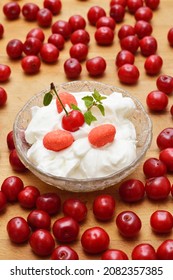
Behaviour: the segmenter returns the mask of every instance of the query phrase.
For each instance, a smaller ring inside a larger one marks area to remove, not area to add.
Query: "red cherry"
[[[76,30],[80,29],[84,29],[86,25],[86,22],[83,16],[76,14],[78,15],[74,15],[70,16],[69,20],[68,21],[71,27],[71,31],[74,32]]]
[[[150,222],[151,228],[152,228],[154,232],[159,233],[168,233],[172,230],[173,226],[173,217],[171,213],[165,210],[156,210],[155,213],[154,211],[150,217]]]
[[[161,243],[157,249],[156,254],[158,260],[173,260],[173,239],[167,239],[165,240]]]
[[[152,10],[156,10],[158,7],[160,3],[160,0],[144,0],[146,5],[147,6],[151,8]]]
[[[125,64],[134,64],[135,58],[134,53],[133,55],[130,51],[126,50],[123,50],[119,51],[116,57],[115,63],[118,68]]]
[[[0,212],[4,211],[6,207],[7,203],[7,199],[5,195],[1,190],[0,192]]]
[[[161,151],[160,152],[159,159],[164,162],[164,163],[166,166],[168,171],[173,172],[173,148],[171,147],[164,149]]]
[[[47,63],[55,63],[58,59],[59,55],[59,51],[56,46],[50,43],[46,43],[42,45],[40,52],[40,56],[43,61]]]
[[[0,40],[3,36],[4,32],[4,27],[0,22]]]
[[[73,132],[78,130],[84,123],[85,121],[84,116],[80,111],[76,110],[73,110],[69,112],[68,115],[64,115],[62,119],[62,127],[66,130]]]
[[[119,213],[116,219],[116,224],[121,234],[126,237],[130,238],[136,236],[139,232],[141,228],[142,224],[140,219],[137,214],[132,211],[124,211],[120,213]]]
[[[69,22],[63,20],[59,20],[54,23],[53,24],[51,28],[52,29],[52,33],[54,33],[61,34],[64,38],[65,40],[69,39],[69,38],[71,34],[71,27],[69,23]]]
[[[149,178],[163,176],[166,174],[167,170],[166,165],[160,160],[156,158],[150,158],[146,160],[143,165],[143,171],[146,177]]]
[[[148,22],[152,19],[153,15],[152,9],[146,6],[143,6],[139,8],[136,10],[134,17],[135,15],[135,19],[138,21],[139,20],[149,21]]]
[[[23,5],[22,10],[22,14],[27,21],[35,21],[37,18],[37,14],[39,10],[40,9],[38,5],[34,3],[27,3]]]
[[[138,10],[137,9],[143,6],[143,0],[127,0],[127,5],[128,11],[132,14],[136,14],[134,13]]]
[[[21,64],[22,68],[26,74],[34,74],[38,73],[41,66],[41,61],[39,57],[35,55],[29,55],[25,56],[21,61]]]
[[[172,45],[173,47],[173,27],[169,29],[167,35],[167,39],[171,47]]]
[[[45,229],[39,229],[37,230],[31,234],[29,241],[29,243],[31,247],[35,254],[39,255],[37,256],[42,256],[42,257],[50,255],[53,251],[55,246],[55,242],[53,237],[49,231]]]
[[[81,222],[85,220],[87,213],[87,209],[86,204],[79,199],[71,198],[72,199],[68,198],[70,199],[66,199],[63,204],[63,211],[64,215],[69,216],[73,218],[78,222]]]
[[[121,66],[118,70],[118,75],[119,79],[122,83],[129,84],[133,84],[137,83],[138,80],[140,75],[138,68],[134,65],[130,64],[125,64]]]
[[[23,50],[23,43],[18,39],[14,39],[10,40],[7,44],[6,49],[6,51],[9,57],[13,59],[17,59],[21,57]]]
[[[139,40],[137,36],[135,35],[131,35],[127,36],[120,40],[120,42],[121,48],[129,51],[134,54],[136,53],[139,47]]]
[[[20,13],[21,9],[19,4],[16,2],[9,2],[5,4],[4,4],[3,8],[3,12],[7,18],[7,19],[11,20],[15,20],[15,19],[19,18]]]
[[[152,26],[149,22],[142,20],[138,20],[140,21],[137,21],[134,27],[135,28],[135,32],[137,35],[139,39],[141,39],[146,36],[150,36],[153,30]]]
[[[123,24],[120,28],[118,32],[118,37],[120,40],[126,37],[131,35],[135,35],[135,30],[133,26],[128,24]]]
[[[122,6],[126,7],[127,3],[127,0],[111,0],[110,2],[110,6],[112,6],[116,4],[122,5]]]
[[[0,89],[0,107],[4,106],[6,104],[7,100],[7,93],[1,86]]]
[[[2,192],[4,193],[7,199],[7,201],[12,202],[14,202],[18,200],[18,196],[19,192],[23,189],[24,185],[22,180],[19,177],[15,176],[10,176],[5,179],[2,184],[1,187]]]
[[[90,41],[90,36],[88,32],[86,30],[82,29],[77,29],[79,30],[74,31],[71,35],[70,39],[72,43],[73,44],[82,43],[88,45],[88,44]]]
[[[171,189],[171,185],[169,180],[168,178],[164,176],[159,176],[161,177],[155,177],[147,179],[145,185],[145,189],[147,197],[152,200],[163,200],[167,198],[169,194]]]
[[[64,70],[67,77],[67,78],[72,79],[77,79],[80,74],[82,70],[82,67],[79,61],[75,58],[71,58],[67,59],[64,63]]]
[[[161,57],[161,56],[154,54],[149,56],[148,56],[145,61],[144,66],[145,70],[148,75],[157,75],[160,71],[162,67],[163,63],[163,61]]]
[[[170,112],[173,117],[173,104],[170,109]]]
[[[100,17],[105,16],[106,16],[106,14],[105,10],[101,7],[96,5],[97,6],[93,6],[88,10],[87,15],[88,20],[91,25],[96,25],[97,22]]]
[[[104,58],[99,56],[91,58],[86,61],[86,68],[90,75],[93,76],[99,76],[103,74],[105,72],[106,68],[106,62]]]
[[[168,96],[163,92],[158,90],[154,90],[152,91],[147,95],[146,102],[149,109],[153,111],[161,111],[165,110],[168,104]]]
[[[78,260],[79,258],[79,257],[76,251],[70,247],[65,245],[61,245],[61,246],[56,247],[52,253],[51,255],[51,259],[54,260]]]
[[[65,42],[64,37],[60,34],[58,34],[54,33],[56,34],[51,34],[48,38],[48,43],[50,43],[54,45],[60,50],[62,50],[64,47]]]
[[[135,202],[139,201],[143,199],[145,194],[145,188],[143,183],[142,182],[142,181],[135,179],[129,179],[120,184],[119,189],[119,194],[122,200],[126,202]]]
[[[63,217],[56,220],[54,223],[52,228],[53,232],[54,235],[57,240],[57,241],[62,242],[68,243],[76,240],[78,236],[79,232],[79,225],[77,221],[71,217],[70,217],[66,216],[68,217]]]
[[[114,4],[116,5],[112,5],[110,8],[109,15],[114,19],[116,23],[119,23],[123,21],[125,14],[125,7],[119,4]]]
[[[11,69],[8,65],[0,64],[0,82],[4,82],[8,80],[11,74]]]
[[[58,213],[59,213],[61,206],[61,199],[58,194],[54,193],[43,193],[37,198],[36,203],[36,207],[40,210],[42,210],[46,212],[50,215],[54,215]]]
[[[77,44],[72,45],[69,51],[70,55],[70,57],[75,58],[80,62],[85,60],[88,54],[88,46],[85,44],[81,43],[77,43]]]
[[[9,150],[13,150],[15,148],[13,135],[13,131],[10,131],[7,135],[6,139],[8,148]]]
[[[156,252],[153,246],[147,243],[141,243],[137,245],[133,248],[132,255],[132,260],[155,260],[157,259],[156,254]]]
[[[107,46],[112,44],[114,39],[114,32],[110,27],[104,26],[100,26],[102,27],[99,27],[96,31],[94,35],[95,37],[95,41],[96,39],[97,44],[102,45],[103,45]]]
[[[102,221],[106,221],[110,220],[113,216],[115,211],[115,199],[110,195],[102,194],[104,195],[99,195],[94,199],[93,206],[93,211],[94,215],[97,219]]]
[[[128,257],[126,253],[121,250],[115,249],[109,249],[107,250],[102,254],[101,259],[104,260],[128,260]]]
[[[38,39],[35,37],[30,37],[26,39],[23,45],[23,50],[26,55],[37,55],[39,53],[42,46],[42,42]]]
[[[113,30],[114,30],[116,26],[116,22],[115,21],[112,17],[108,16],[102,16],[104,17],[100,17],[96,23],[96,27],[98,28],[104,26],[106,26],[112,29]]]
[[[173,129],[172,127],[168,127],[168,128],[163,129],[158,135],[156,139],[156,142],[159,149],[161,150],[171,147],[173,148]]]
[[[42,29],[38,27],[31,29],[27,34],[26,38],[33,37],[37,38],[38,39],[42,42],[44,41],[45,37],[45,35]]]
[[[37,14],[37,21],[39,25],[39,26],[44,27],[50,27],[52,22],[52,14],[50,10],[46,8],[43,8],[39,9],[39,10]]]
[[[34,186],[26,186],[24,189],[19,192],[18,196],[18,200],[21,206],[28,209],[33,208],[36,206],[36,201],[39,195],[40,195],[40,191]]]
[[[42,210],[36,209],[34,209],[34,210],[30,212],[27,218],[27,221],[29,225],[32,229],[32,230],[41,229],[45,229],[49,230],[50,228],[51,223],[51,219],[50,215],[46,212]]]
[[[151,36],[146,36],[142,38],[139,42],[141,53],[144,56],[149,56],[156,53],[157,49],[157,41],[154,36],[149,35]]]
[[[161,91],[166,92],[164,93],[169,94],[173,93],[173,77],[171,76],[162,74],[162,75],[159,76],[156,81],[157,88]]]
[[[16,149],[14,149],[10,151],[9,160],[11,166],[14,171],[21,172],[25,172],[27,169],[23,163],[21,161],[17,153]]]
[[[15,217],[8,221],[7,226],[7,230],[10,240],[15,243],[20,244],[25,242],[29,239],[30,233],[30,229],[28,224],[26,220],[22,217]]]
[[[43,7],[48,9],[53,13],[51,14],[56,15],[60,13],[62,7],[62,3],[61,0],[44,0],[43,5],[45,6]]]

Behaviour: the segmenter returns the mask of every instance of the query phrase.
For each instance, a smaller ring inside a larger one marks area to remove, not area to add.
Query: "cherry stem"
[[[61,105],[62,106],[64,111],[65,111],[66,115],[68,115],[68,111],[66,109],[59,96],[56,90],[54,83],[52,82],[50,85],[51,90],[54,91],[54,92],[58,99]]]

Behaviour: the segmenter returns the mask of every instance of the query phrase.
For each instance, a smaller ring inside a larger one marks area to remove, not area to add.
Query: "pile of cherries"
[[[57,193],[49,193],[41,194],[38,188],[34,186],[25,186],[20,178],[16,176],[10,176],[4,180],[1,186],[0,197],[0,211],[4,212],[7,204],[18,201],[21,207],[31,210],[26,219],[22,217],[14,217],[7,224],[7,230],[10,240],[18,244],[28,241],[33,251],[38,256],[46,257],[50,256],[51,259],[79,259],[77,252],[69,244],[79,239],[80,224],[85,222],[88,210],[85,203],[78,199],[68,199],[63,202]],[[68,21],[58,20],[52,25],[53,16],[59,15],[62,8],[61,0],[44,0],[42,9],[34,3],[24,4],[22,8],[17,2],[10,2],[3,6],[4,15],[11,21],[18,19],[21,13],[26,21],[35,21],[38,26],[28,32],[25,42],[15,39],[10,40],[6,47],[7,55],[12,59],[20,59],[22,68],[27,74],[38,74],[42,61],[51,64],[57,61],[66,41],[70,40],[72,45],[69,51],[69,57],[64,63],[64,70],[67,77],[71,79],[78,78],[82,70],[82,63],[86,60],[86,69],[91,76],[95,77],[103,74],[106,69],[106,60],[100,56],[87,59],[89,49],[90,35],[86,30],[86,20],[80,15],[72,15]],[[110,0],[109,17],[101,6],[93,6],[88,10],[87,17],[90,24],[96,27],[94,36],[97,44],[103,46],[112,45],[115,36],[114,32],[117,24],[122,22],[127,11],[135,17],[136,21],[134,26],[123,24],[118,32],[121,50],[116,56],[115,63],[119,79],[123,84],[136,84],[140,75],[139,69],[134,65],[135,56],[139,49],[142,55],[146,58],[144,66],[147,74],[154,76],[160,72],[163,62],[161,56],[157,55],[157,40],[151,35],[153,30],[150,22],[153,16],[153,11],[158,8],[160,0]],[[143,171],[146,178],[145,183],[136,179],[131,179],[123,182],[119,188],[119,197],[126,203],[134,203],[143,200],[145,196],[149,199],[155,201],[164,201],[171,193],[173,197],[173,188],[166,174],[173,171],[173,128],[166,128],[157,136],[157,145],[159,149],[159,158],[149,158],[144,162]],[[102,227],[97,226],[84,230],[81,236],[81,245],[84,251],[90,254],[100,254],[101,259],[128,259],[127,253],[117,249],[109,249],[110,239],[109,235]],[[173,91],[173,77],[161,74],[156,81],[156,89],[149,93],[146,100],[149,109],[153,111],[164,111],[168,104],[168,97]],[[155,249],[150,243],[141,243],[135,246],[131,254],[131,259],[173,259],[173,239],[166,239]],[[124,211],[116,215],[115,224],[121,235],[128,238],[132,238],[138,235],[142,227],[142,222],[139,216],[133,211]],[[115,217],[116,203],[114,196],[103,194],[95,198],[93,202],[93,214],[98,221],[110,221]],[[171,232],[173,225],[173,215],[166,210],[157,210],[150,216],[150,224],[153,231],[158,234],[163,234]],[[17,155],[14,145],[12,130],[7,136],[7,144],[10,151],[9,161],[14,170],[20,172],[26,171],[26,167],[21,162]],[[0,64],[0,82],[6,81],[10,78],[11,70],[9,66]],[[7,94],[4,89],[0,87],[0,107],[7,102]],[[168,32],[167,36],[169,44],[173,47],[173,27]],[[43,28],[50,27],[52,32],[46,43]],[[3,38],[4,28],[0,23],[0,38]],[[55,219],[56,215],[62,210],[64,217]],[[53,216],[54,220],[52,227],[50,222]],[[173,116],[173,105],[170,110]],[[57,248],[55,240],[60,244]]]

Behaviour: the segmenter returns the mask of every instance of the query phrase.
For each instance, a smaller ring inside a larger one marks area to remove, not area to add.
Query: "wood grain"
[[[127,253],[130,259],[133,247],[142,242],[148,242],[153,245],[156,249],[162,241],[168,238],[173,238],[172,232],[166,235],[157,235],[152,232],[149,222],[150,216],[156,209],[164,209],[173,213],[172,207],[173,203],[171,195],[166,201],[160,202],[153,202],[145,198],[142,202],[133,204],[126,204],[121,201],[118,194],[118,184],[103,191],[85,194],[79,193],[72,193],[61,191],[42,182],[29,172],[21,174],[13,172],[9,164],[9,153],[6,142],[6,135],[13,127],[13,123],[16,115],[21,108],[29,98],[49,85],[52,81],[58,84],[69,81],[64,75],[63,66],[64,62],[69,56],[69,50],[71,42],[67,41],[64,48],[61,52],[57,63],[50,65],[43,63],[39,74],[31,76],[25,75],[21,67],[20,60],[10,60],[6,53],[6,45],[10,39],[18,38],[24,42],[27,32],[38,24],[35,22],[28,22],[24,20],[22,15],[16,21],[8,21],[5,17],[2,11],[2,7],[7,1],[2,0],[0,3],[0,21],[4,26],[5,30],[3,38],[0,41],[0,63],[7,64],[11,67],[12,73],[9,81],[0,85],[8,92],[8,100],[6,106],[0,109],[0,185],[7,176],[16,175],[22,179],[25,185],[35,185],[40,189],[41,193],[54,191],[60,195],[63,202],[66,198],[73,197],[77,197],[85,201],[88,209],[88,215],[86,221],[81,224],[79,239],[70,245],[78,252],[80,259],[100,259],[100,255],[89,255],[84,252],[80,243],[80,237],[84,230],[93,226],[98,225],[106,229],[110,236],[110,248],[115,248],[123,250]],[[122,24],[129,24],[134,25],[135,21],[134,16],[127,12],[123,22],[116,25],[114,44],[108,47],[97,46],[94,37],[95,27],[89,25],[87,19],[87,12],[91,6],[98,5],[98,1],[94,0],[83,1],[75,0],[63,0],[62,7],[61,13],[53,18],[53,22],[59,19],[68,20],[71,15],[80,14],[84,16],[87,22],[86,29],[90,34],[91,38],[89,49],[88,58],[100,55],[106,59],[107,63],[107,67],[105,75],[96,79],[98,81],[110,84],[127,89],[130,93],[138,98],[143,104],[147,111],[146,102],[146,96],[152,90],[156,89],[156,80],[157,76],[153,77],[146,75],[144,68],[144,64],[145,58],[138,52],[135,58],[135,63],[140,71],[140,78],[138,84],[133,86],[123,85],[119,82],[115,65],[115,59],[120,47],[117,34],[119,29]],[[153,27],[153,36],[155,36],[158,42],[158,49],[157,53],[162,56],[164,62],[161,73],[173,76],[173,50],[169,45],[167,39],[167,32],[172,26],[173,0],[161,0],[159,8],[153,12],[153,18],[151,22]],[[18,203],[8,204],[6,211],[0,214],[0,259],[40,259],[32,251],[28,244],[17,246],[10,242],[6,230],[6,225],[9,219],[15,216],[20,216],[27,217],[29,211],[22,209]],[[139,215],[142,221],[142,228],[138,237],[131,240],[126,240],[119,234],[115,224],[115,216],[123,210],[133,210]],[[113,195],[116,200],[116,211],[114,219],[107,223],[98,222],[94,217],[92,211],[92,204],[95,196],[102,193],[108,193]],[[156,137],[161,130],[167,127],[172,127],[172,118],[169,111],[173,101],[173,97],[169,95],[169,103],[165,112],[158,114],[148,112],[153,122],[153,138],[151,146],[144,159],[151,157],[158,157],[159,153],[156,143]],[[145,182],[144,175],[142,169],[143,161],[134,173],[128,178],[136,178]],[[83,62],[80,80],[94,80],[88,74],[85,67],[85,62]],[[103,7],[108,15],[109,13],[109,1],[100,0],[99,5]],[[50,28],[45,28],[45,42],[51,33]],[[43,5],[43,1],[39,0],[35,1],[41,8]],[[52,222],[63,215],[62,213],[52,218]],[[22,7],[27,1],[17,1]],[[173,178],[172,174],[168,174],[168,178],[173,182]]]

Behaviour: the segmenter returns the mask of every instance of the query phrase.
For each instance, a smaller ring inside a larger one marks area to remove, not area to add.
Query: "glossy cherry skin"
[[[70,22],[68,22],[64,20],[57,20],[57,21],[53,23],[52,28],[51,26],[52,33],[56,33],[61,34],[64,38],[65,40],[69,39],[72,31],[71,32],[71,27],[69,23]]]
[[[119,231],[122,236],[129,238],[131,238],[135,236],[139,233],[140,229],[141,229],[142,223],[140,219],[136,213],[132,211],[123,211],[118,214],[116,218],[116,224]]]
[[[104,17],[100,17],[96,23],[96,27],[99,28],[99,27],[106,26],[112,29],[113,30],[115,29],[116,25],[115,21],[112,17],[108,16],[102,16]]]
[[[116,5],[112,5],[110,8],[109,15],[114,19],[116,23],[119,23],[123,21],[125,14],[125,7],[119,4],[114,4]]]
[[[38,5],[34,3],[27,3],[22,6],[22,10],[21,10],[23,17],[24,15],[25,20],[30,21],[36,21],[37,17],[37,14],[39,10],[40,9]]]
[[[146,5],[147,6],[151,8],[152,10],[156,10],[159,6],[160,2],[160,0],[144,0]]]
[[[45,211],[50,215],[58,214],[61,208],[61,199],[59,195],[55,193],[43,193],[37,198],[36,205],[37,209]]]
[[[4,33],[4,27],[2,23],[0,23],[0,39],[3,37]]]
[[[90,7],[87,13],[87,17],[90,24],[92,25],[96,25],[97,22],[100,17],[105,16],[106,16],[106,14],[105,10],[101,7],[97,5],[95,6]]]
[[[171,147],[173,147],[173,129],[172,127],[168,127],[168,128],[163,129],[158,135],[156,139],[156,142],[159,149],[161,150]]]
[[[7,18],[7,19],[11,20],[15,20],[15,19],[19,18],[19,17],[21,10],[20,5],[16,2],[9,2],[5,4],[4,4],[3,8],[3,12],[4,14]]]
[[[163,60],[162,60],[161,56],[154,54],[149,56],[148,56],[145,61],[144,66],[145,70],[148,75],[157,75],[161,70],[163,64]]]
[[[116,4],[122,5],[122,6],[126,7],[127,3],[127,0],[111,0],[110,2],[110,6],[112,6]]]
[[[142,55],[147,57],[148,56],[155,54],[157,50],[157,46],[158,46],[156,38],[150,35],[151,36],[146,36],[144,37],[139,41],[140,49]]]
[[[36,206],[36,201],[38,197],[40,194],[40,192],[37,187],[33,186],[25,186],[24,189],[19,192],[18,196],[18,200],[21,206],[28,209],[33,208]]]
[[[149,21],[147,22],[151,21],[152,17],[153,17],[153,13],[152,9],[146,6],[141,6],[143,7],[138,8],[135,13],[134,15],[136,20],[138,20],[136,21],[140,20]]]
[[[70,199],[66,199],[63,204],[63,211],[64,215],[69,216],[73,218],[78,222],[83,222],[86,218],[88,209],[87,211],[87,209],[86,204],[79,199],[75,198],[68,198]]]
[[[167,39],[171,47],[172,45],[173,47],[173,27],[169,29],[167,35]]]
[[[23,48],[23,44],[21,40],[17,39],[13,39],[11,40],[7,43],[6,50],[7,53],[9,57],[13,59],[17,59],[21,57],[22,56]]]
[[[9,150],[13,150],[15,147],[13,135],[13,130],[11,131],[9,131],[6,138],[7,144],[7,146]]]
[[[27,33],[26,38],[33,37],[37,38],[38,39],[42,42],[44,41],[45,37],[45,35],[42,29],[38,27],[32,29]]]
[[[36,209],[33,210],[29,213],[27,217],[27,221],[29,225],[32,229],[33,230],[40,229],[44,229],[49,230],[51,225],[51,219],[50,215],[46,212],[42,210]]]
[[[130,64],[124,64],[120,67],[119,67],[118,71],[118,75],[120,82],[127,84],[133,84],[137,83],[138,80],[140,75],[138,68],[134,65]]]
[[[53,18],[52,14],[50,10],[46,8],[43,8],[39,9],[39,10],[37,14],[37,21],[39,25],[39,26],[44,27],[50,27],[52,23],[52,18]]]
[[[70,57],[75,58],[80,62],[84,61],[86,58],[88,54],[88,46],[85,44],[81,43],[77,43],[77,44],[72,45],[69,51],[70,55]]]
[[[44,229],[39,229],[35,231],[31,234],[29,241],[29,243],[31,247],[35,254],[39,255],[37,256],[42,256],[42,257],[50,255],[53,251],[55,247],[55,242],[53,237],[50,232]]]
[[[170,109],[170,113],[173,117],[173,104]]]
[[[26,220],[22,217],[15,217],[8,221],[7,226],[7,230],[9,237],[12,242],[20,244],[20,243],[24,243],[24,242],[28,241],[30,234],[30,230],[29,225],[28,225]]]
[[[161,243],[157,249],[156,254],[157,255],[157,259],[162,260],[173,260],[173,239],[167,239]]]
[[[11,69],[8,65],[0,64],[0,82],[6,82],[10,77],[11,73]]]
[[[27,169],[25,165],[23,164],[18,155],[16,149],[14,149],[10,151],[9,158],[9,162],[13,170],[17,172],[25,172]]]
[[[165,210],[156,210],[155,213],[154,211],[150,217],[150,222],[151,228],[152,228],[154,232],[159,233],[168,233],[172,230],[173,226],[173,217],[171,213]]]
[[[97,44],[102,45],[103,45],[107,46],[112,44],[114,39],[114,34],[113,30],[109,27],[105,26],[100,26],[102,27],[99,27],[96,31],[94,35],[95,37],[95,41],[96,39]]]
[[[45,6],[43,7],[48,9],[53,13],[51,14],[55,15],[59,14],[62,8],[62,4],[61,0],[44,0],[43,5]]]
[[[143,6],[143,0],[127,0],[127,5],[128,11],[132,14],[136,14],[134,13],[138,10],[137,9]]]
[[[134,53],[133,55],[130,51],[126,50],[123,50],[119,51],[116,57],[115,63],[118,68],[125,64],[134,64],[135,58]]]
[[[156,177],[147,179],[145,185],[145,189],[147,197],[152,200],[163,200],[167,198],[170,193],[171,187],[171,186],[170,182],[168,178],[164,176],[159,176],[161,177]]]
[[[168,95],[173,93],[173,77],[168,75],[162,74],[157,78],[156,82],[157,88],[161,91],[165,92],[167,95],[168,93]]]
[[[149,109],[153,111],[159,111],[157,112],[165,110],[168,104],[168,99],[167,95],[163,92],[158,90],[154,90],[152,91],[147,95],[146,102]]]
[[[59,55],[59,51],[56,46],[50,43],[44,43],[42,47],[41,46],[40,55],[42,60],[47,63],[55,63],[58,59]]]
[[[70,16],[69,20],[68,21],[71,27],[71,31],[73,32],[79,29],[84,29],[86,25],[86,21],[84,17],[78,14],[76,15],[74,15]]]
[[[67,78],[72,79],[76,79],[80,76],[82,69],[82,67],[79,61],[77,60],[79,59],[74,58],[71,58],[67,59],[64,63],[64,70],[67,77]]]
[[[121,40],[126,37],[128,36],[135,35],[135,30],[133,26],[128,24],[123,24],[119,29],[118,34],[118,38]]]
[[[61,246],[56,247],[52,253],[51,256],[51,260],[78,260],[79,258],[79,257],[76,251],[69,246],[65,245],[61,245]]]
[[[70,39],[72,44],[82,43],[88,45],[90,41],[90,36],[88,32],[84,29],[79,29],[75,31],[71,34],[71,35]]]
[[[3,182],[1,186],[1,190],[5,195],[7,199],[7,201],[12,202],[14,202],[18,200],[18,195],[19,193],[24,187],[23,181],[18,177],[16,176],[9,176],[11,177],[7,177]]]
[[[102,254],[101,259],[104,260],[128,260],[128,257],[126,253],[121,250],[115,249],[109,249],[107,250]]]
[[[6,104],[7,100],[7,93],[1,86],[0,89],[0,107],[4,106]]]
[[[68,115],[64,115],[62,118],[62,127],[66,130],[73,132],[78,130],[84,123],[85,121],[84,116],[81,111],[75,110],[73,110],[69,112]]]
[[[135,28],[135,32],[137,35],[139,39],[141,39],[146,36],[150,36],[153,30],[152,26],[149,22],[142,20],[138,20],[140,21],[137,21],[134,27]]]
[[[25,56],[21,61],[21,64],[22,68],[26,74],[35,74],[39,72],[41,65],[41,61],[39,57],[35,55],[29,55]]]
[[[136,245],[132,251],[132,260],[155,260],[157,259],[156,254],[156,252],[154,248],[151,244],[145,243],[141,243],[137,245]]]
[[[56,220],[54,223],[52,228],[53,232],[54,235],[57,240],[57,241],[67,243],[74,241],[77,239],[79,232],[79,225],[77,221],[74,218],[70,217],[66,216],[68,217],[63,217]]]
[[[81,244],[84,250],[85,251],[90,254],[96,254],[101,253],[106,250],[107,250],[110,242],[110,238],[108,234],[103,228],[97,226],[86,229],[81,236]]]
[[[26,39],[23,45],[23,52],[27,55],[38,55],[38,53],[39,53],[42,46],[42,42],[38,39],[35,37],[30,37]]]
[[[128,179],[130,180],[125,180],[124,182],[120,184],[119,189],[119,194],[122,200],[126,202],[135,202],[139,201],[143,199],[145,194],[145,188],[143,182],[139,180],[135,179]]]
[[[120,40],[120,42],[121,48],[129,51],[134,54],[136,53],[139,47],[139,40],[137,36],[135,35],[131,35],[127,36]]]
[[[4,193],[2,192],[4,191],[0,191],[0,212],[4,211],[6,207],[7,203],[7,199]]]
[[[93,204],[93,213],[96,218],[97,219],[103,221],[107,221],[112,219],[113,217],[114,216],[116,203],[114,197],[108,194],[102,194],[104,195],[99,195],[94,199]]]
[[[171,147],[164,149],[161,151],[160,150],[159,158],[162,162],[163,161],[166,166],[168,171],[171,172],[173,172],[173,148]]]
[[[95,57],[91,58],[86,61],[86,68],[88,72],[91,76],[99,76],[103,74],[105,72],[107,64],[106,65],[106,60],[102,57],[100,56]]]
[[[51,34],[48,38],[48,43],[50,43],[54,45],[60,50],[62,50],[64,47],[65,42],[64,37],[60,34],[58,34],[54,33],[56,34]]]
[[[150,178],[155,177],[164,176],[166,174],[167,170],[166,165],[160,160],[156,158],[149,158],[144,162],[143,167],[143,171],[146,177],[146,178]]]

